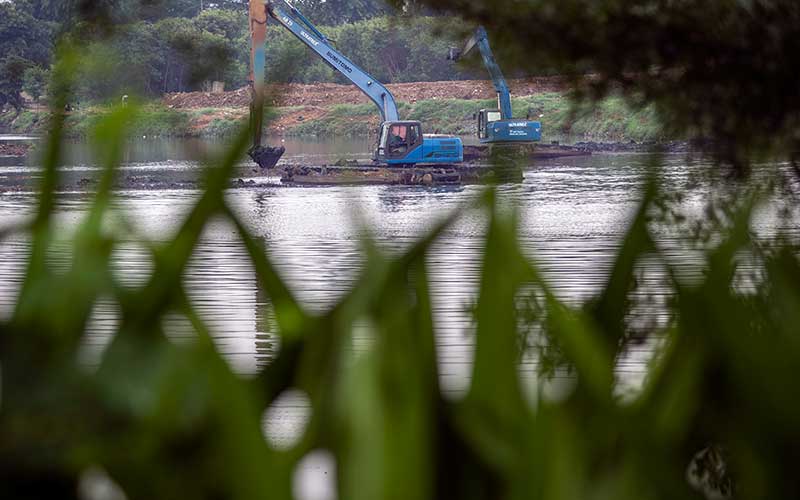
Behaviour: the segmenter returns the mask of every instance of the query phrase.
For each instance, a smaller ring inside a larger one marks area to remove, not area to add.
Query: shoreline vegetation
[[[665,142],[675,138],[664,136],[653,107],[635,109],[619,97],[609,97],[590,107],[576,107],[565,90],[557,90],[546,84],[545,91],[513,98],[515,116],[537,118],[542,122],[544,130],[543,142],[569,137],[573,140],[604,143],[629,142]],[[333,84],[302,85],[289,83],[267,112],[268,134],[292,137],[371,137],[379,123],[379,117],[373,105],[350,86]],[[206,92],[174,93],[144,104],[131,130],[132,134],[153,137],[224,137],[232,135],[248,117],[249,95],[245,87],[236,91],[214,94]],[[475,135],[473,114],[480,109],[496,107],[495,99],[482,97],[493,95],[489,81],[461,81],[457,82],[422,82],[401,85],[397,92],[398,104],[403,117],[422,121],[427,133]],[[17,116],[10,109],[0,115],[0,126],[14,133],[39,134],[47,130],[48,112],[43,107],[23,109]],[[84,137],[111,107],[108,103],[80,103],[68,114],[65,125],[66,134],[74,139]],[[535,87],[528,86],[523,89],[532,92],[542,87],[539,81]],[[468,97],[465,87],[472,89]]]

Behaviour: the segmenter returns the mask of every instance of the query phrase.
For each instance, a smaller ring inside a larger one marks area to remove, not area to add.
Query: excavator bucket
[[[249,0],[249,12],[251,43],[250,73],[249,78],[251,85],[252,96],[250,114],[251,125],[253,132],[253,146],[248,152],[251,159],[263,169],[269,169],[274,168],[286,150],[281,146],[277,147],[261,146],[261,140],[263,125],[263,108],[265,61],[265,43],[268,13],[263,0]]]
[[[248,154],[255,163],[259,165],[260,168],[265,169],[269,169],[274,168],[286,150],[283,146],[275,147],[266,147],[258,145],[252,148],[248,152]]]

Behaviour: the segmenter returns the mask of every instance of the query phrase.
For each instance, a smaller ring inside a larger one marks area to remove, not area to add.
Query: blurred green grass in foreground
[[[470,387],[461,399],[445,399],[439,387],[426,255],[437,236],[460,215],[454,212],[400,256],[387,256],[364,237],[365,269],[353,290],[324,315],[311,315],[294,298],[264,250],[225,201],[224,191],[250,135],[241,133],[228,153],[207,164],[204,190],[172,241],[150,247],[154,272],[141,288],[124,287],[110,271],[110,254],[125,234],[109,229],[107,222],[126,127],[135,111],[133,106],[115,111],[98,123],[92,137],[104,170],[91,208],[71,239],[72,261],[64,273],[53,272],[47,260],[56,232],[53,216],[64,115],[55,113],[46,153],[38,211],[30,224],[1,233],[24,232],[33,239],[28,267],[13,317],[0,324],[0,486],[3,498],[75,498],[86,471],[102,469],[130,499],[291,499],[293,470],[311,450],[326,449],[335,457],[338,494],[340,499],[679,499],[725,494],[743,498],[799,498],[800,488],[795,469],[800,460],[800,403],[792,380],[800,361],[800,260],[789,245],[765,249],[750,237],[748,226],[755,202],[741,203],[719,243],[706,253],[706,272],[700,283],[684,284],[664,260],[675,293],[669,325],[652,334],[665,339],[649,371],[643,390],[629,399],[615,393],[615,365],[630,339],[626,324],[637,264],[644,256],[661,259],[647,224],[659,187],[651,180],[643,189],[642,202],[623,241],[606,286],[594,300],[577,309],[559,301],[518,246],[515,214],[499,210],[491,187],[469,208],[489,214],[479,295],[475,308],[476,352]],[[220,216],[235,226],[274,310],[281,344],[277,357],[257,376],[248,380],[233,373],[214,346],[206,326],[193,309],[181,279],[205,224]],[[518,373],[523,312],[519,298],[529,293],[537,307],[524,309],[526,319],[539,325],[540,333],[575,376],[575,385],[558,399],[540,397],[533,404],[523,392]],[[273,448],[262,435],[262,413],[288,388],[305,392],[311,404],[311,417],[299,441],[287,451]],[[100,298],[112,299],[119,306],[120,325],[97,370],[88,370],[77,359],[91,310]],[[735,287],[737,254],[752,253],[760,259],[763,279],[746,294]],[[193,342],[177,345],[166,338],[161,321],[168,312],[183,315],[197,333]],[[367,321],[374,335],[374,344],[358,356],[349,349],[354,323]]]

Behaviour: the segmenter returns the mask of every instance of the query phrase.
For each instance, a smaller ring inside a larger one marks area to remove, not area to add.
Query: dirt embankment
[[[323,119],[331,110],[332,106],[343,104],[355,105],[369,103],[369,99],[354,86],[329,83],[305,84],[292,83],[267,85],[269,104],[281,110],[269,123],[269,132],[282,134],[301,124]],[[248,86],[233,91],[218,93],[203,92],[171,93],[164,95],[162,102],[168,108],[185,111],[201,111],[193,115],[190,126],[195,133],[202,135],[213,128],[213,122],[246,119],[250,102],[250,92]],[[489,80],[463,80],[457,81],[419,82],[392,84],[387,85],[397,101],[412,104],[422,101],[459,99],[470,100],[493,99],[496,95],[493,85]],[[565,90],[565,81],[559,77],[541,77],[539,78],[515,79],[508,82],[513,96],[519,97],[528,96],[546,92],[556,92]],[[350,117],[351,122],[357,119]]]
[[[0,156],[25,156],[30,148],[29,144],[8,144],[0,143]]]
[[[307,84],[292,84],[267,85],[267,92],[272,98],[272,104],[280,107],[299,106],[324,107],[339,104],[356,104],[370,102],[355,86],[329,83]],[[386,85],[397,100],[411,103],[423,100],[450,99],[491,99],[496,95],[491,82],[483,80],[464,80],[456,81],[422,82],[392,84]],[[217,108],[234,108],[247,107],[250,102],[249,89],[245,87],[237,90],[215,94],[206,92],[171,93],[164,96],[163,101],[165,105],[178,109]],[[509,85],[513,96],[528,96],[543,92],[563,91],[565,87],[564,80],[559,77],[542,77],[536,78],[509,80]]]

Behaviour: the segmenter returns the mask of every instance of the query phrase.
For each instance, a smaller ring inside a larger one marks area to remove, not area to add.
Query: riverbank
[[[576,109],[570,100],[562,81],[556,78],[510,80],[515,116],[537,118],[543,123],[545,141],[569,138],[573,141],[611,142],[615,143],[664,141],[668,139],[662,135],[653,108],[634,109],[618,97],[608,98],[595,106]],[[271,107],[267,111],[268,132],[272,135],[330,137],[371,137],[380,121],[374,105],[352,86],[332,84],[285,84],[268,87]],[[162,100],[145,104],[132,128],[135,134],[147,136],[192,137],[223,137],[233,134],[248,117],[249,93],[246,88],[217,94],[201,92],[167,94]],[[480,109],[496,107],[493,88],[490,81],[455,81],[451,82],[423,82],[389,85],[404,118],[422,121],[427,133],[470,135],[475,133],[474,113]],[[47,116],[43,111],[25,110],[15,117],[10,111],[0,115],[0,124],[17,133],[40,133],[46,128]],[[73,137],[84,137],[94,124],[107,110],[108,106],[92,105],[75,109],[67,116],[66,133]]]
[[[28,152],[31,147],[27,144],[8,144],[0,143],[0,156],[11,156],[18,157],[25,156]]]

